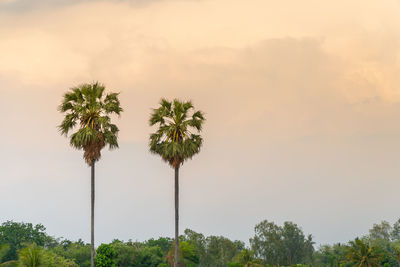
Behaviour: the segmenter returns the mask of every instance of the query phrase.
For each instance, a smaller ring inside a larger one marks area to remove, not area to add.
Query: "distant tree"
[[[200,262],[200,266],[203,266],[209,262],[207,251],[207,241],[204,235],[200,233],[198,233],[190,229],[185,229],[184,233],[183,240],[186,241],[194,246],[199,256]]]
[[[47,250],[43,250],[42,253],[42,266],[45,267],[78,267],[78,265],[73,261],[75,260],[67,259],[55,253],[55,252]]]
[[[202,142],[201,136],[193,133],[193,131],[200,132],[204,121],[204,114],[200,111],[194,111],[194,107],[190,101],[180,101],[175,99],[172,103],[162,98],[159,108],[153,110],[149,121],[151,126],[158,125],[158,129],[150,137],[150,152],[160,155],[162,159],[168,163],[175,171],[175,245],[174,258],[175,256],[174,266],[178,267],[179,232],[179,168],[185,161],[192,158],[195,154],[199,153]]]
[[[308,263],[312,263],[313,261],[313,255],[315,251],[314,247],[315,243],[312,239],[312,235],[310,233],[307,237],[305,247],[305,262]]]
[[[91,264],[91,248],[90,244],[86,244],[80,239],[76,242],[72,242],[68,240],[65,240],[60,243],[57,247],[52,249],[53,252],[67,259],[73,260],[79,267],[89,267]]]
[[[116,253],[115,260],[116,266],[137,266],[139,261],[140,253],[138,248],[130,244],[127,244],[121,241],[115,240],[112,243]]]
[[[250,241],[251,246],[256,256],[262,259],[264,264],[268,265],[288,265],[290,266],[295,264],[310,263],[310,254],[314,251],[312,238],[310,235],[306,238],[301,229],[295,224],[291,222],[285,222],[283,227],[277,226],[275,223],[265,220],[255,226],[255,236]]]
[[[152,247],[159,247],[164,255],[166,255],[171,248],[172,239],[167,237],[159,237],[158,239],[154,239],[152,238],[148,240],[145,242],[145,246]]]
[[[143,267],[156,267],[164,262],[164,256],[165,256],[162,252],[161,248],[157,246],[147,247],[149,246],[140,246],[142,247],[138,250],[139,252],[138,264],[134,266]]]
[[[347,256],[349,247],[340,243],[338,243],[331,246],[329,245],[324,245],[320,247],[318,251],[316,251],[313,255],[313,266],[325,266],[336,267],[343,266],[343,267],[347,266],[347,261],[348,263]],[[349,266],[353,266],[351,263]]]
[[[306,242],[305,237],[301,229],[295,224],[291,222],[285,222],[281,232],[282,236],[281,240],[284,251],[284,259],[287,259],[287,261],[282,263],[289,266],[291,266],[294,264],[304,263],[306,252],[307,247],[305,246]]]
[[[381,239],[389,241],[391,238],[392,228],[390,224],[387,221],[383,221],[379,224],[374,224],[372,229],[369,230],[369,237],[376,240],[379,239]]]
[[[275,223],[265,220],[255,226],[255,235],[250,241],[251,246],[256,256],[262,259],[265,264],[274,265],[281,264],[283,256],[283,252],[281,247],[282,233],[281,234],[282,229],[277,225]]]
[[[86,162],[91,168],[91,266],[94,267],[94,257],[95,253],[94,246],[94,211],[95,189],[95,162],[99,160],[101,156],[101,151],[107,144],[110,149],[118,148],[117,135],[119,130],[117,126],[111,123],[110,115],[114,114],[119,115],[123,110],[120,105],[117,93],[111,93],[104,95],[105,86],[96,82],[92,84],[84,84],[70,89],[64,96],[59,109],[62,113],[66,113],[63,121],[59,126],[61,133],[66,136],[70,131],[77,130],[70,137],[70,144],[75,148],[84,150],[84,158]]]
[[[25,244],[30,243],[35,243],[40,246],[47,247],[51,247],[55,245],[56,241],[45,233],[46,228],[40,224],[34,225],[30,223],[8,221],[3,223],[0,227],[0,244],[4,244],[8,245],[7,251],[3,257],[3,261],[17,260],[18,256],[17,253]]]
[[[236,240],[234,241],[222,236],[210,236],[206,237],[202,234],[189,229],[184,230],[185,235],[181,236],[180,240],[185,241],[194,246],[195,252],[199,257],[199,261],[198,266],[203,267],[213,266],[214,267],[227,266],[239,252],[245,248],[245,244],[241,241]]]
[[[255,257],[254,252],[248,249],[243,249],[241,252],[234,257],[233,262],[229,263],[228,266],[230,267],[234,267],[238,266],[243,267],[262,267],[262,260]]]
[[[177,266],[184,267],[192,267],[197,266],[197,265],[200,261],[200,259],[195,246],[186,241],[183,241],[179,243],[179,251],[178,259],[179,265]],[[174,243],[170,251],[167,256],[167,259],[170,266],[173,266],[176,262],[174,253],[175,249],[175,247],[174,249],[175,243]]]
[[[115,261],[116,266],[124,266],[147,267],[159,267],[163,265],[161,264],[167,263],[167,255],[169,251],[164,252],[163,248],[165,240],[162,238],[158,239],[141,243],[139,242],[125,242],[114,240],[112,244],[116,252]]]
[[[101,244],[97,249],[96,251],[95,262],[96,267],[115,267],[115,257],[116,253],[113,246],[108,244]]]
[[[387,221],[383,221],[379,224],[374,224],[372,228],[369,231],[369,235],[365,238],[368,244],[374,248],[376,254],[379,254],[380,265],[387,263],[393,266],[397,265],[396,259],[393,256],[392,238],[393,228]]]
[[[233,242],[229,239],[225,237],[221,236],[208,236],[206,239],[206,246],[207,250],[206,257],[202,262],[202,266],[225,267],[227,263],[232,261],[235,256],[239,253],[242,247],[242,243]]]
[[[379,257],[376,252],[374,247],[372,247],[364,240],[357,238],[353,241],[349,241],[350,245],[349,251],[347,257],[351,262],[360,267],[369,267],[380,266],[380,262]]]
[[[392,228],[391,237],[392,240],[395,241],[399,240],[400,238],[400,219],[398,219],[394,224]]]

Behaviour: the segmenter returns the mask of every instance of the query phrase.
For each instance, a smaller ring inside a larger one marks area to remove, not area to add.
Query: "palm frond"
[[[149,146],[152,153],[160,155],[162,159],[169,163],[173,167],[181,165],[185,160],[190,159],[199,152],[202,145],[202,139],[200,135],[194,134],[191,131],[201,132],[202,125],[205,120],[202,112],[196,111],[191,114],[190,113],[194,108],[192,102],[190,101],[183,102],[176,99],[170,102],[165,99],[161,99],[159,108],[153,110],[149,122],[151,126],[158,124],[158,129],[154,133],[150,135],[150,139]]]
[[[89,164],[100,159],[101,155],[100,151],[104,146],[108,145],[110,149],[118,148],[118,127],[112,123],[109,114],[115,114],[120,115],[123,110],[120,105],[118,97],[119,93],[110,93],[104,96],[105,86],[97,82],[90,84],[83,84],[79,86],[71,88],[64,96],[61,104],[58,109],[61,112],[66,114],[62,122],[58,127],[62,135],[67,135],[71,131],[76,131],[70,135],[70,143],[75,149],[84,149],[84,157],[87,163]]]

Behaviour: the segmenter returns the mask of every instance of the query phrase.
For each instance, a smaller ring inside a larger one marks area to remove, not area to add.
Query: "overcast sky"
[[[57,112],[63,93],[71,87],[85,82],[100,81],[111,91],[121,92],[120,97],[125,113],[114,121],[120,126],[120,150],[106,151],[97,165],[96,206],[96,243],[109,242],[114,238],[140,240],[161,236],[173,236],[173,170],[158,158],[148,152],[149,114],[161,97],[191,99],[196,108],[205,112],[207,120],[203,131],[204,143],[201,153],[181,168],[181,229],[189,228],[207,235],[221,235],[246,241],[253,236],[255,224],[266,218],[280,224],[288,220],[295,222],[320,243],[345,242],[368,231],[372,224],[385,220],[392,223],[399,218],[400,184],[400,2],[396,0],[291,1],[287,0],[220,0],[98,1],[0,0],[0,112],[2,119],[0,146],[0,221],[13,220],[44,224],[51,235],[90,241],[90,171],[82,158],[82,152],[71,148],[66,138],[58,134],[57,127],[63,116]]]

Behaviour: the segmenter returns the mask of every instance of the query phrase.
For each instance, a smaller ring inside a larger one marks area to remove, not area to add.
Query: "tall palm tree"
[[[91,266],[94,267],[94,211],[95,189],[95,162],[99,160],[101,156],[101,151],[107,144],[110,149],[118,148],[117,136],[119,131],[117,126],[111,123],[110,115],[115,114],[119,115],[123,110],[120,105],[118,97],[119,93],[111,93],[104,95],[105,86],[97,82],[90,84],[85,84],[72,88],[64,95],[62,103],[59,107],[59,111],[66,114],[59,128],[62,134],[67,136],[70,131],[76,130],[70,137],[70,142],[71,146],[77,149],[83,149],[84,153],[83,157],[88,165],[91,167]]]
[[[150,136],[150,152],[160,155],[162,159],[168,163],[175,171],[175,237],[174,266],[178,267],[179,229],[179,168],[185,161],[192,158],[195,154],[199,153],[202,143],[202,139],[200,135],[192,133],[193,130],[199,133],[202,129],[202,125],[205,119],[202,111],[194,111],[194,107],[190,101],[180,101],[176,99],[172,102],[162,99],[159,108],[153,110],[149,121],[151,126],[158,124],[158,130]]]
[[[370,267],[379,266],[379,256],[376,252],[375,248],[369,245],[367,241],[357,238],[353,241],[349,241],[350,245],[349,251],[347,255],[347,258],[353,262],[356,266],[363,267]]]

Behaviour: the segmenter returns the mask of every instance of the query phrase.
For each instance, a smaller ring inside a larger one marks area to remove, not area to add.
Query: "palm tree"
[[[355,241],[351,241],[349,242],[351,246],[350,245],[349,251],[347,255],[347,258],[353,262],[356,265],[360,267],[370,267],[379,266],[379,256],[376,252],[374,247],[372,247],[365,241],[358,238],[356,238]]]
[[[261,259],[257,259],[255,256],[253,251],[248,249],[243,249],[242,251],[235,256],[233,260],[235,264],[239,264],[244,267],[263,267]]]
[[[123,110],[120,105],[118,97],[119,93],[111,93],[104,95],[105,86],[97,82],[90,84],[85,84],[72,88],[64,95],[62,103],[59,107],[60,112],[66,113],[63,122],[59,125],[60,133],[67,136],[70,131],[76,130],[70,137],[70,142],[71,146],[77,149],[83,149],[84,153],[83,157],[88,165],[91,166],[91,266],[94,267],[94,216],[95,184],[95,162],[99,160],[101,156],[101,149],[108,145],[110,149],[118,148],[117,136],[119,131],[117,126],[111,123],[110,115],[115,114],[119,115]]]
[[[38,267],[42,266],[43,257],[43,253],[41,247],[37,246],[36,244],[32,244],[27,247],[22,249],[19,253],[19,260],[20,266],[25,267]]]
[[[179,168],[185,161],[192,158],[195,154],[199,153],[202,143],[202,139],[200,135],[190,132],[195,131],[199,133],[202,129],[202,125],[205,120],[202,111],[194,111],[194,107],[190,101],[180,101],[176,99],[172,102],[162,99],[159,108],[153,110],[150,119],[150,126],[158,124],[158,130],[150,136],[150,152],[160,155],[162,159],[168,163],[175,171],[175,237],[174,266],[178,267],[179,227]]]

